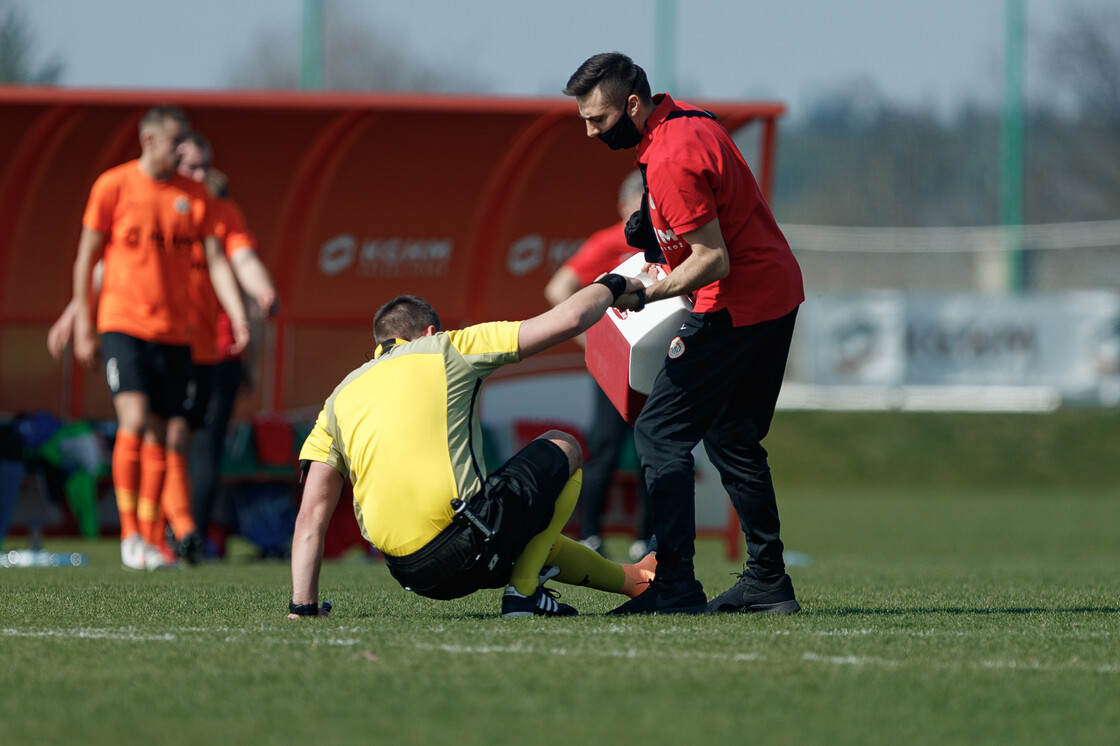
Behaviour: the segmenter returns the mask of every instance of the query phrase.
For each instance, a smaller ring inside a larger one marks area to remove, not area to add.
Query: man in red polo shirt
[[[692,293],[695,309],[672,342],[647,403],[635,426],[636,442],[647,484],[658,544],[658,575],[647,591],[613,611],[620,614],[717,611],[791,613],[800,609],[785,568],[776,500],[762,440],[768,431],[785,370],[797,309],[805,297],[800,269],[743,157],[723,127],[710,114],[663,94],[652,96],[645,72],[624,54],[606,53],[589,58],[571,77],[563,93],[575,97],[589,137],[598,137],[613,149],[637,147],[637,163],[647,179],[647,205],[627,226],[628,238],[670,269],[668,276],[646,288],[644,300],[632,295],[631,306]],[[694,572],[695,502],[692,449],[702,441],[727,490],[745,532],[749,558],[737,584],[709,602]]]

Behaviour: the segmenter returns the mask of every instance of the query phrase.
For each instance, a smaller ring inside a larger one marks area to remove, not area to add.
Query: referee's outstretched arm
[[[595,282],[578,291],[551,309],[522,323],[518,336],[519,353],[522,359],[573,338],[584,332],[600,320],[605,312],[622,297],[630,298],[634,292],[643,288],[642,282],[635,278],[624,278],[618,275],[606,275]],[[603,284],[610,279],[610,284]]]

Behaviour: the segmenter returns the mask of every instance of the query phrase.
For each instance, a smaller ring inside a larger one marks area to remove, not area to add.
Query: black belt
[[[472,553],[474,560],[485,550],[485,546],[494,536],[497,530],[481,517],[482,509],[487,503],[486,498],[481,493],[473,498],[468,503],[457,498],[450,501],[455,511],[452,522],[423,547],[407,555],[399,556],[385,555],[386,563],[394,573],[410,574],[421,569],[430,567],[433,559],[440,557],[454,544],[466,544],[474,548]],[[500,526],[501,520],[500,511],[494,524]]]

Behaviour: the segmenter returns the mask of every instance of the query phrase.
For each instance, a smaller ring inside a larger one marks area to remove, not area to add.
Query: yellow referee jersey
[[[403,556],[422,548],[452,522],[452,498],[468,500],[479,492],[486,473],[477,404],[481,382],[499,367],[519,361],[518,334],[521,322],[491,322],[395,344],[349,374],[328,398],[300,452],[300,459],[326,463],[352,480],[355,513],[364,536],[381,551],[392,556]]]

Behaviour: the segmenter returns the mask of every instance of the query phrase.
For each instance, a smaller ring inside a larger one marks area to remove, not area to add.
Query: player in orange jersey
[[[223,311],[207,272],[201,243],[195,245],[189,289],[191,294],[193,375],[186,419],[174,418],[169,425],[175,442],[190,443],[190,476],[188,480],[185,455],[168,451],[168,481],[164,488],[163,504],[183,558],[192,563],[201,560],[218,484],[222,449],[237,393],[245,379],[239,348],[234,347],[230,317]],[[228,178],[212,167],[212,148],[206,136],[192,130],[184,142],[178,173],[205,184],[213,199],[215,231],[241,288],[254,302],[262,317],[270,315],[276,302],[275,286],[256,250],[256,238],[248,228],[240,208],[228,196]],[[193,516],[183,513],[193,508]]]
[[[170,523],[179,555],[194,565],[201,559],[218,483],[222,445],[237,393],[247,377],[234,341],[232,325],[211,284],[202,241],[193,244],[190,276],[191,344],[192,370],[186,416],[169,419],[167,442],[185,450],[165,450],[167,466],[153,541],[163,552],[168,562],[174,562],[174,552],[162,543],[166,524]],[[205,185],[213,200],[214,233],[221,242],[239,285],[255,301],[261,315],[267,318],[276,303],[276,293],[270,275],[256,251],[256,238],[248,228],[240,208],[228,196],[228,178],[212,167],[212,149],[206,136],[194,130],[188,132],[181,147],[178,174]],[[48,349],[57,360],[72,336],[75,303],[70,304],[48,334]],[[100,290],[101,261],[95,267],[95,292]]]
[[[211,201],[202,186],[176,173],[189,123],[177,107],[157,106],[145,112],[139,124],[141,158],[110,169],[95,181],[86,209],[74,267],[74,358],[88,370],[97,362],[99,341],[93,327],[90,290],[94,263],[103,256],[104,273],[97,311],[97,329],[118,426],[111,463],[122,530],[122,564],[131,569],[155,569],[167,563],[151,543],[157,509],[166,469],[164,446],[183,451],[184,444],[167,443],[167,419],[182,414],[190,366],[190,323],[187,284],[193,244],[202,240],[212,285],[231,319],[237,350],[248,343],[249,327],[237,284],[214,230]]]

